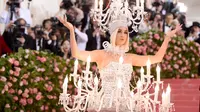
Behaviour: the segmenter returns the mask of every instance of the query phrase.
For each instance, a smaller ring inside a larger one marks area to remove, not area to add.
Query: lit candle
[[[91,59],[90,54],[87,58],[86,71],[89,71],[90,67],[90,65]]]
[[[122,56],[120,56],[119,61],[120,64],[122,64],[124,60]]]
[[[62,87],[63,87],[63,93],[66,94],[67,94],[68,81],[68,76],[66,76]]]
[[[150,69],[151,63],[149,57],[146,64],[147,66],[147,75],[150,76]]]
[[[161,70],[159,66],[157,65],[156,69],[157,75],[157,81],[160,82],[160,72]]]
[[[144,68],[142,66],[140,70],[141,74],[141,81],[143,84],[144,80]]]
[[[170,100],[171,94],[170,96],[171,92],[171,89],[169,83],[168,85],[166,94],[167,98],[168,99],[166,99],[168,104],[170,104]]]
[[[72,74],[77,74],[78,66],[78,60],[76,59],[74,63],[74,73]]]

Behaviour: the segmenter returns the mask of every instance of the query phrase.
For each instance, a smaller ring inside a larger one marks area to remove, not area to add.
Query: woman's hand
[[[65,14],[64,18],[58,17],[60,16],[57,17],[60,22],[71,31],[72,30],[74,30],[74,27],[71,23],[67,22],[67,19]]]
[[[177,27],[173,30],[166,33],[166,36],[171,38],[172,37],[174,36],[176,32],[180,31],[182,29],[182,25],[179,24],[175,26]]]

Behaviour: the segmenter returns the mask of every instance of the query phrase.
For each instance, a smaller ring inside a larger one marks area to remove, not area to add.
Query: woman
[[[117,21],[117,22],[122,24],[113,23],[113,27],[110,27],[111,39],[111,50],[110,48],[106,48],[106,50],[83,51],[80,51],[77,46],[75,38],[74,29],[73,25],[65,20],[67,19],[65,18],[63,19],[59,17],[58,18],[70,31],[70,42],[71,46],[72,56],[79,59],[85,62],[87,58],[90,54],[91,58],[91,62],[96,62],[98,67],[100,71],[102,81],[101,85],[102,87],[101,92],[99,92],[103,97],[102,110],[100,111],[115,111],[115,101],[111,99],[115,98],[116,94],[116,82],[120,79],[121,79],[123,86],[121,90],[125,96],[130,97],[130,93],[129,84],[128,82],[130,81],[132,70],[132,66],[145,66],[148,59],[149,58],[150,59],[152,64],[161,62],[166,51],[169,42],[171,38],[177,31],[181,29],[180,25],[176,27],[176,29],[170,32],[168,32],[162,45],[158,52],[155,55],[151,56],[141,56],[134,54],[126,53],[129,49],[129,43],[128,28],[124,23],[123,21]],[[120,65],[123,74],[119,74],[117,66],[119,66],[119,60],[120,56],[123,56],[123,64]],[[128,110],[125,106],[120,106],[119,110],[124,112]],[[88,108],[95,108],[96,106],[94,105],[90,105],[93,101],[92,98],[89,102],[89,104]],[[99,101],[100,100],[96,100],[94,101]],[[118,52],[121,51],[123,52]]]

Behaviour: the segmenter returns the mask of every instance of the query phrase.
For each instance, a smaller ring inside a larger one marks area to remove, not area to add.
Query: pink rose
[[[6,71],[5,70],[5,67],[3,66],[0,70],[2,72]]]
[[[54,72],[60,72],[60,71],[58,67],[55,67],[54,70]]]
[[[36,88],[35,89],[34,87],[33,92],[35,95],[38,91],[38,89]]]
[[[14,71],[14,76],[18,77],[19,76],[19,72],[18,71]]]
[[[52,86],[48,86],[47,89],[48,92],[51,92],[53,90]]]
[[[10,108],[10,104],[6,104],[5,107],[6,108]]]
[[[33,103],[33,99],[32,98],[28,98],[30,99],[27,99],[28,104],[32,104]]]
[[[10,58],[8,61],[12,64],[14,63],[15,59],[14,58]]]
[[[14,96],[13,99],[14,101],[18,101],[18,97],[16,96]]]
[[[15,70],[18,72],[22,71],[21,70],[21,68],[17,67],[15,67]]]
[[[135,42],[132,43],[133,48],[137,48],[137,43]]]
[[[46,62],[46,58],[45,57],[41,57],[43,58],[40,58],[40,60],[42,63]]]
[[[28,83],[24,78],[22,82],[23,82],[23,85],[28,85]]]
[[[10,82],[7,83],[8,87],[12,87],[13,84]]]
[[[14,61],[14,65],[17,66],[19,66],[19,61]]]
[[[42,97],[41,94],[37,94],[36,98],[35,96],[36,100],[39,100],[37,101],[41,100]]]
[[[7,81],[6,77],[2,76],[1,75],[0,79],[2,82],[6,82]]]
[[[29,93],[29,89],[28,91],[27,87],[24,91],[25,93]]]
[[[47,106],[45,106],[45,110],[48,110],[50,108]]]
[[[23,78],[27,79],[29,76],[28,74],[25,74],[24,73]]]
[[[157,40],[161,39],[160,38],[159,34],[154,34],[154,38]]]
[[[179,69],[179,65],[175,64],[173,65],[175,69]]]
[[[53,100],[53,96],[51,95],[47,95],[47,98],[51,100],[52,98]]]
[[[24,106],[28,105],[27,104],[26,100],[27,99],[23,98],[22,99],[21,98],[19,102]]]
[[[25,98],[28,98],[30,96],[26,93],[24,93],[21,95]]]
[[[14,77],[15,78],[12,78],[13,83],[14,82],[17,82],[18,79]]]
[[[9,71],[10,75],[11,75],[15,72],[12,70]]]
[[[8,85],[5,85],[4,88],[5,91],[8,91]]]
[[[44,106],[43,104],[40,108],[43,112],[44,110]]]
[[[12,94],[15,93],[15,90],[11,88],[11,89],[8,90],[8,93]]]
[[[22,94],[22,90],[20,90],[22,89],[18,90],[18,95],[21,95]]]

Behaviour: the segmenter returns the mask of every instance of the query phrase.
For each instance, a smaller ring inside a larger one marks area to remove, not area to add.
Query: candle
[[[81,94],[81,89],[82,83],[80,79],[79,78],[78,85],[78,96],[82,95]]]
[[[96,11],[98,7],[98,0],[95,0],[95,4],[94,7]]]
[[[154,102],[155,101],[159,100],[158,99],[159,86],[160,85],[156,85],[155,90]]]
[[[170,98],[171,94],[170,96],[171,92],[171,89],[169,83],[168,85],[166,94],[167,98],[167,103],[170,104]]]
[[[144,0],[141,0],[141,8],[144,9]]]
[[[98,92],[98,80],[97,75],[94,79],[95,89],[96,92]]]
[[[141,81],[143,84],[144,80],[144,68],[142,66],[140,70],[141,76]]]
[[[63,87],[63,93],[66,94],[67,94],[67,90],[68,82],[68,76],[66,76],[62,87]]]
[[[122,88],[122,84],[121,79],[118,79],[118,83],[117,87],[120,88]]]
[[[101,13],[103,9],[103,0],[100,0],[99,5]]]
[[[149,57],[146,64],[147,66],[147,75],[150,76],[150,69],[151,63]]]
[[[140,95],[140,89],[141,91],[142,84],[140,80],[138,80],[137,85],[138,94]]]
[[[119,61],[120,64],[122,64],[124,60],[122,56],[120,56]]]
[[[136,6],[139,7],[139,0],[136,0]]]
[[[165,92],[163,90],[162,97],[162,105],[165,105]]]
[[[78,60],[76,59],[74,63],[74,73],[72,74],[77,74],[78,66]]]
[[[90,67],[90,65],[91,59],[90,54],[87,58],[86,71],[89,71]]]
[[[160,72],[161,70],[159,66],[157,65],[156,69],[157,75],[157,81],[160,82]]]

